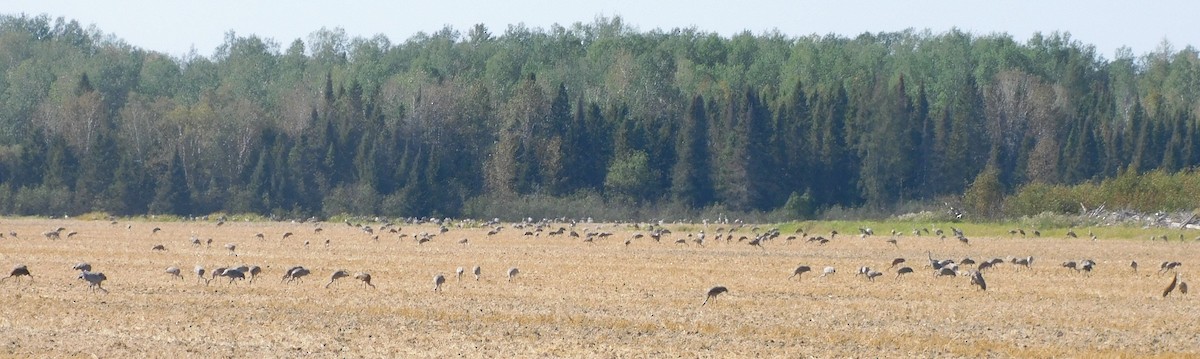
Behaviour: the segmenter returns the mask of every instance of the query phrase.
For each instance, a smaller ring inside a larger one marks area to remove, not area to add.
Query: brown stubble
[[[489,238],[483,228],[453,229],[420,246],[410,237],[417,232],[436,232],[436,227],[401,225],[408,238],[378,231],[378,243],[357,228],[326,222],[318,234],[311,223],[170,223],[0,219],[0,230],[21,232],[21,237],[0,239],[0,266],[29,265],[35,280],[0,282],[0,356],[32,357],[41,356],[328,357],[699,356],[703,357],[898,356],[978,357],[983,356],[1200,356],[1194,294],[1157,298],[1171,276],[1154,273],[1164,260],[1183,261],[1183,280],[1190,280],[1187,268],[1197,262],[1196,244],[1121,240],[972,238],[971,247],[930,237],[901,237],[896,248],[883,238],[838,238],[824,246],[779,240],[766,243],[764,251],[744,243],[709,240],[704,247],[672,243],[686,235],[682,227],[659,244],[645,237],[623,246],[636,230],[616,225],[589,225],[615,234],[592,245],[566,236],[526,236],[511,227]],[[980,292],[966,277],[936,278],[925,267],[927,249],[937,258],[988,260],[993,257],[1036,256],[1032,271],[1004,264],[985,272],[990,290]],[[254,284],[217,277],[209,286],[197,282],[190,269],[198,263],[207,269],[259,264],[265,270]],[[108,294],[90,292],[70,266],[84,260],[108,276]],[[337,269],[371,272],[376,290],[346,277],[325,289],[330,274]],[[1089,276],[1058,267],[1063,260],[1096,259],[1099,268]],[[313,272],[298,283],[280,283],[283,270],[302,264]],[[38,234],[59,225],[80,232],[74,239],[46,240]],[[916,272],[898,279],[888,266],[894,257],[905,257]],[[482,265],[484,277],[478,282],[468,273],[456,281],[454,268]],[[862,265],[886,272],[873,283],[853,274]],[[700,308],[706,289],[719,284],[730,289]],[[448,277],[441,293],[432,291],[432,277],[440,272]],[[814,268],[801,279],[786,280],[800,263]],[[214,239],[212,247],[191,247],[190,236]],[[184,280],[174,279],[162,270],[173,265],[184,269]],[[503,272],[514,265],[522,273],[510,283]],[[824,266],[835,266],[839,273],[820,279]],[[1128,269],[1130,259],[1143,264],[1140,275]],[[237,243],[238,256],[230,256],[224,244]],[[149,248],[160,242],[169,250],[157,253]]]

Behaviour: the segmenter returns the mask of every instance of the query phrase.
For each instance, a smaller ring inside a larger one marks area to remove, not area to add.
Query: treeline
[[[893,208],[903,202],[957,202],[978,178],[989,180],[989,199],[1017,192],[1026,185],[1063,186],[1156,170],[1173,173],[1199,164],[1200,60],[1192,47],[1177,51],[1166,44],[1140,58],[1123,49],[1110,61],[1066,34],[1035,35],[1023,45],[1007,35],[907,31],[846,37],[743,33],[728,38],[695,29],[638,31],[614,17],[540,30],[514,25],[497,35],[479,24],[463,33],[451,28],[394,43],[386,37],[350,38],[341,29],[323,29],[283,46],[273,40],[230,33],[212,55],[176,58],[132,47],[113,36],[60,18],[3,16],[0,27],[0,212],[55,215],[100,211],[123,215],[153,213],[188,215],[221,212],[295,216],[349,214],[521,217],[506,204],[557,202],[574,213],[603,213],[608,206],[671,208],[679,212],[715,207],[740,212],[775,211],[803,218],[833,207]]]

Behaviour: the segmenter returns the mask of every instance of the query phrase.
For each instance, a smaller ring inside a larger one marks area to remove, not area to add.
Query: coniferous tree
[[[693,100],[688,113],[685,117],[676,142],[678,146],[676,152],[678,158],[673,169],[672,195],[675,200],[692,207],[703,207],[712,201],[712,185],[710,176],[711,172],[708,138],[708,116],[705,109],[705,100],[697,95]]]
[[[192,199],[191,193],[184,170],[184,165],[180,159],[179,153],[175,152],[158,183],[153,201],[149,206],[150,213],[181,215],[189,215],[192,208]]]

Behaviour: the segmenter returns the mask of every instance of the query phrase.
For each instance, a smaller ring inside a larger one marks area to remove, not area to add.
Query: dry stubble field
[[[975,237],[970,246],[929,237],[900,237],[898,248],[884,242],[885,235],[866,239],[840,236],[826,246],[776,240],[761,249],[741,243],[709,240],[706,246],[672,244],[702,226],[675,226],[662,244],[643,238],[623,246],[636,230],[622,225],[577,225],[573,230],[611,231],[615,235],[591,245],[569,237],[527,236],[512,227],[488,238],[486,228],[453,229],[420,246],[410,238],[413,233],[435,231],[437,227],[401,225],[408,238],[383,233],[377,243],[361,230],[339,223],[324,223],[320,234],[312,223],[170,223],[19,219],[0,219],[0,268],[26,263],[35,278],[9,278],[0,285],[0,357],[780,357],[1193,357],[1200,354],[1196,295],[1160,297],[1171,276],[1154,273],[1162,260],[1182,261],[1184,273],[1198,261],[1195,243],[1116,239],[1096,241],[1050,236],[1036,239]],[[1036,256],[1032,271],[1001,265],[986,272],[987,292],[971,286],[967,278],[934,278],[925,264],[927,249],[937,258]],[[229,283],[220,278],[205,286],[190,272],[196,264],[210,268],[252,264],[265,268],[258,281]],[[873,283],[853,274],[860,265],[885,270],[894,257],[904,257],[917,273],[897,279],[892,269]],[[71,265],[85,260],[107,275],[107,294],[90,292]],[[371,272],[377,290],[346,277],[325,289],[330,273],[338,269]],[[786,279],[799,264],[837,267],[837,275],[821,278],[811,272],[799,280]],[[1062,261],[1095,258],[1098,269],[1088,277],[1057,266]],[[283,270],[294,265],[306,265],[314,274],[295,284],[280,283]],[[483,278],[454,280],[455,267],[482,266]],[[731,290],[701,308],[706,289],[718,283]],[[41,233],[59,227],[79,233],[71,239],[47,240]],[[449,280],[440,293],[433,291],[432,276],[443,272]],[[212,248],[191,246],[191,236],[214,239]],[[168,265],[183,268],[183,281],[163,272]],[[515,265],[522,273],[510,283],[502,273]],[[1139,275],[1130,271],[1129,260],[1143,263]],[[237,257],[222,247],[236,242]],[[165,244],[167,251],[151,251],[154,244]]]

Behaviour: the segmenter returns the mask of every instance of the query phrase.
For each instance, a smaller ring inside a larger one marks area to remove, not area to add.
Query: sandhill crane
[[[902,264],[900,263],[904,263],[907,261],[903,258],[897,258],[893,259],[889,268],[893,268],[897,265]]]
[[[67,233],[67,238],[69,239],[73,237],[79,233],[76,231],[71,231]]]
[[[98,272],[94,272],[84,271],[77,278],[82,279],[89,283],[89,288],[93,291],[98,289],[106,293],[109,292],[101,286],[102,282],[106,280],[106,276],[102,273]]]
[[[1187,294],[1188,292],[1188,287],[1187,283],[1181,280],[1180,280],[1177,287],[1181,294]]]
[[[349,272],[345,270],[336,270],[331,274],[329,282],[325,286],[326,289],[338,279],[351,276]]]
[[[978,285],[981,289],[986,291],[987,286],[981,271],[973,271],[971,275],[971,284]]]
[[[1160,267],[1160,272],[1165,273],[1175,269],[1180,266],[1181,266],[1181,262],[1169,261],[1167,262],[1163,262],[1163,263]]]
[[[967,257],[960,261],[959,264],[964,265],[973,265],[977,262],[969,257]]]
[[[870,270],[865,274],[868,280],[873,282],[875,278],[883,275],[883,273],[878,271]]]
[[[246,272],[249,276],[250,278],[249,283],[253,283],[256,277],[261,273],[262,269],[261,267],[256,265],[252,265],[247,268]]]
[[[1073,229],[1069,229],[1067,233],[1065,234],[1069,237],[1074,238],[1078,238],[1077,234],[1075,233]]]
[[[723,286],[714,286],[707,291],[705,300],[702,304],[702,307],[706,305],[709,300],[715,297],[720,294],[728,292],[727,288]]]
[[[1,281],[8,279],[8,278],[25,276],[32,279],[32,275],[26,265],[22,264],[16,264],[10,272],[10,275],[1,279],[0,280]]]
[[[92,267],[89,263],[85,262],[77,262],[72,268],[73,270],[86,271],[91,271]]]
[[[445,284],[445,279],[443,275],[439,273],[439,274],[435,275],[433,279],[434,285],[433,291],[437,292],[440,291],[440,287],[444,282]]]
[[[819,277],[824,277],[830,275],[832,275],[836,273],[836,271],[835,267],[830,266],[823,268],[823,274]]]
[[[464,273],[465,272],[464,268],[460,266],[461,267],[457,267],[455,271],[456,277],[456,281],[461,281],[461,277]]]
[[[1138,263],[1135,261],[1131,261],[1130,267],[1131,267],[1135,274],[1138,272]]]
[[[756,236],[754,239],[749,242],[749,245],[754,246],[755,246],[761,249],[765,249],[762,245],[762,241],[764,240],[764,236]]]
[[[261,232],[255,234],[255,237],[260,240],[265,240],[265,234]]]
[[[1076,262],[1074,261],[1066,261],[1061,264],[1062,267],[1067,268],[1078,271],[1078,266]]]
[[[953,268],[943,267],[938,270],[938,272],[936,272],[936,276],[940,277],[943,276],[957,276],[958,274]]]
[[[227,268],[225,267],[219,267],[217,268],[216,268],[210,272],[210,279],[214,281],[216,277],[222,275],[223,273]]]
[[[980,263],[977,268],[977,270],[981,272],[986,269],[990,268],[994,265],[992,261],[987,261]]]
[[[894,237],[887,239],[886,242],[891,244],[895,247],[898,248],[898,242],[896,238]]]
[[[197,276],[198,277],[198,281],[203,280],[207,286],[209,280],[204,276],[206,272],[205,268],[197,264],[194,268],[194,272]]]
[[[929,266],[935,270],[941,269],[940,268],[940,261],[937,260],[933,258],[930,251],[927,251],[927,255],[929,262]]]
[[[295,266],[286,271],[282,279],[290,283],[295,280],[299,280],[311,273],[312,272],[308,269],[301,266]]]
[[[1166,297],[1173,291],[1174,291],[1176,287],[1179,280],[1179,274],[1177,273],[1167,287],[1163,292],[1162,296],[1165,298]]]
[[[242,265],[237,267],[231,268],[243,272],[241,273],[246,274],[249,270],[249,266],[245,265]]]
[[[507,274],[508,281],[512,281],[519,273],[519,271],[517,267],[512,267],[508,269]]]
[[[481,270],[480,266],[474,266],[472,270],[472,272],[474,276],[476,281],[480,280]]]
[[[237,279],[245,280],[245,273],[237,268],[228,268],[220,271],[220,276],[229,277],[229,283],[233,284],[234,280]]]
[[[174,277],[182,280],[183,279],[180,268],[175,266],[171,266],[166,268],[165,273],[170,274]]]
[[[790,279],[793,277],[800,276],[802,280],[802,274],[811,271],[811,267],[805,265],[801,265],[794,269],[793,274],[788,278]]]
[[[1086,259],[1082,261],[1081,260],[1079,269],[1084,271],[1086,273],[1090,274],[1096,264],[1094,261],[1089,259]]]
[[[1015,266],[1023,266],[1027,268],[1029,268],[1029,267],[1032,257],[1028,257],[1026,258],[1012,258],[1011,263]]]
[[[293,234],[292,232],[284,232],[281,239],[285,239],[284,240],[294,235]]]
[[[359,272],[354,275],[354,279],[360,280],[361,281],[366,285],[371,286],[369,287],[375,288],[375,287],[371,282],[372,276],[368,273],[363,272]]]
[[[153,251],[166,251],[166,250],[165,246],[161,244],[156,244],[158,245],[154,245],[152,248]]]
[[[236,251],[236,244],[234,243],[228,243],[224,246],[230,253],[230,255],[237,256]]]
[[[156,234],[161,231],[161,228],[157,227],[154,227],[152,230],[152,234]]]
[[[201,241],[200,239],[196,237],[192,237],[191,239],[191,243],[193,246],[194,247],[198,247],[201,245]]]
[[[212,238],[208,238],[205,242],[206,243],[206,247],[211,247],[213,240]]]
[[[461,245],[465,245],[469,244],[469,239],[467,238],[461,238],[457,243]]]
[[[909,267],[903,267],[897,270],[897,276],[896,274],[897,280],[901,275],[906,274],[913,273],[913,269]]]

